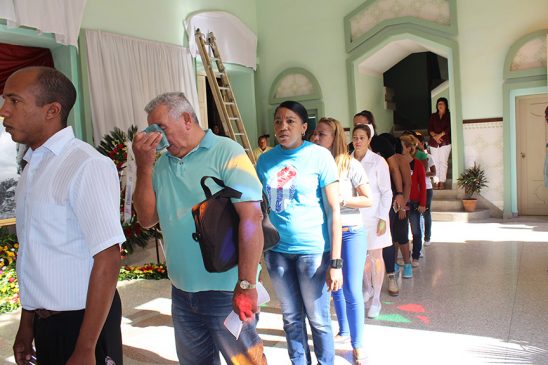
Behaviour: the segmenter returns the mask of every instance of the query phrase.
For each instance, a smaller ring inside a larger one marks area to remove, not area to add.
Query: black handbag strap
[[[201,186],[205,194],[207,200],[213,196],[209,187],[205,183],[208,178],[211,178],[215,183],[223,188],[222,190],[215,194],[215,197],[234,198],[241,198],[242,193],[232,188],[226,186],[222,180],[218,178],[211,176],[203,176],[200,181]]]
[[[270,212],[270,206],[268,198],[264,192],[263,190],[262,194],[261,209],[263,213],[264,214],[268,215]]]

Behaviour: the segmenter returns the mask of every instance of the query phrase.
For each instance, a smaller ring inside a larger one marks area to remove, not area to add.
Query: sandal
[[[353,364],[356,365],[366,365],[366,361],[367,357],[362,349],[356,348],[354,349],[353,350]]]

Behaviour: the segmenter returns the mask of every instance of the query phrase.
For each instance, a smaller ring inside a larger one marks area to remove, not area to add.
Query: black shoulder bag
[[[192,234],[193,239],[199,243],[205,268],[209,272],[225,272],[238,264],[238,239],[239,217],[230,199],[241,197],[242,193],[225,185],[223,181],[213,176],[205,176],[199,181],[206,196],[205,200],[195,205],[192,209],[192,213],[196,228],[196,232]],[[262,225],[264,238],[264,251],[271,249],[279,242],[280,237],[278,232],[269,219],[269,205],[266,196],[263,191],[263,199],[261,206],[263,217]],[[205,181],[210,178],[223,188],[213,195],[210,189],[206,186]]]

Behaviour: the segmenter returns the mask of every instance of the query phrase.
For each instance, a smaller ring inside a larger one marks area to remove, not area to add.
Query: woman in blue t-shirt
[[[257,164],[257,172],[271,206],[270,219],[280,234],[280,243],[273,249],[265,253],[265,261],[273,286],[281,305],[289,355],[293,364],[306,364],[310,362],[310,352],[307,342],[305,318],[308,318],[312,331],[315,353],[319,364],[333,364],[335,355],[330,313],[330,290],[335,291],[342,288],[341,230],[339,199],[338,175],[335,161],[327,149],[303,140],[307,127],[308,115],[305,108],[299,102],[287,101],[280,104],[275,110],[274,123],[275,136],[279,144],[271,150],[261,155]]]
[[[338,170],[339,180],[342,233],[342,257],[344,261],[343,272],[343,290],[334,291],[332,295],[339,325],[339,332],[336,338],[342,340],[350,337],[353,353],[354,364],[361,365],[366,358],[362,348],[363,344],[365,314],[362,287],[363,275],[367,252],[367,239],[363,225],[360,209],[372,206],[370,183],[365,171],[361,164],[348,153],[344,129],[338,120],[331,118],[321,118],[312,137],[311,141],[329,150],[335,159]]]

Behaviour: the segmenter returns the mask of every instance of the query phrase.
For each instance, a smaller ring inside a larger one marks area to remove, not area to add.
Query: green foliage
[[[487,187],[488,182],[483,169],[481,169],[480,165],[475,162],[473,167],[468,168],[463,171],[459,177],[457,181],[457,186],[465,190],[465,194],[468,199],[473,198],[474,195],[479,194],[484,187]]]

